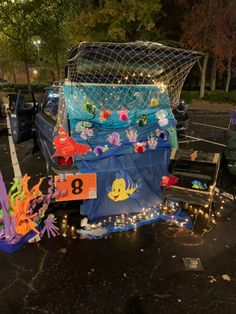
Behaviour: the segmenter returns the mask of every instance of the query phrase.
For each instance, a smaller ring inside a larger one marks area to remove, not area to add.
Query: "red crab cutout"
[[[91,152],[91,148],[87,145],[81,144],[76,143],[71,137],[69,137],[66,131],[63,127],[59,127],[58,135],[54,137],[53,143],[56,148],[56,150],[52,157],[64,157],[66,162],[70,157],[74,161],[75,154],[80,157],[80,155],[86,154],[89,152]]]

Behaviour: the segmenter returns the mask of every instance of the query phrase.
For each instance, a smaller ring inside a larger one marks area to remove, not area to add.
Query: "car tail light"
[[[73,164],[73,160],[70,156],[67,160],[63,157],[61,156],[58,156],[57,159],[58,164],[62,166],[71,165]]]

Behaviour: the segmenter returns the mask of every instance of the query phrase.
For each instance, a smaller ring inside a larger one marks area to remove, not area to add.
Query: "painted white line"
[[[199,139],[195,140],[189,140],[183,141],[179,141],[177,142],[181,144],[182,143],[186,143],[197,142],[201,140]]]
[[[220,117],[218,116],[223,117],[228,117],[231,115],[229,114],[220,114],[222,115],[216,114],[194,114],[194,116],[198,116],[201,117],[201,116],[205,117],[210,116],[210,117],[215,116]]]
[[[192,122],[192,124],[200,125],[208,127],[216,128],[224,130],[228,130],[228,128],[221,127],[217,126],[204,124],[202,123]]]
[[[190,136],[186,135],[183,134],[182,136],[193,139],[209,143],[220,146],[225,147],[227,146],[224,144],[219,143],[203,139]]]
[[[8,115],[6,119],[7,121],[8,134],[8,138],[10,150],[11,159],[14,173],[14,177],[21,178],[22,176],[22,175],[19,164],[15,148],[15,146],[11,135],[10,120]]]

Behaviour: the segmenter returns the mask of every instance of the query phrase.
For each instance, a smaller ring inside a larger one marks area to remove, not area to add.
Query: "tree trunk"
[[[210,89],[211,91],[215,91],[216,87],[216,75],[217,61],[217,57],[215,54],[213,57],[213,61],[211,71],[211,78]]]
[[[29,69],[28,65],[26,61],[24,61],[25,74],[26,74],[28,88],[31,93],[31,83]]]
[[[200,98],[201,100],[204,96],[205,92],[205,88],[206,74],[207,65],[209,56],[209,53],[205,53],[203,63],[201,70],[201,74],[200,91]]]
[[[59,82],[61,79],[61,71],[58,59],[58,57],[56,59],[56,63],[57,75]]]
[[[229,58],[227,61],[227,76],[225,88],[225,92],[229,92],[229,88],[231,77],[231,72],[232,58]]]
[[[13,75],[14,84],[17,84],[16,75],[14,68],[12,73]]]

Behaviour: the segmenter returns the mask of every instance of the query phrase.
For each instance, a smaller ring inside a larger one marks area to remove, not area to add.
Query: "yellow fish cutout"
[[[121,201],[123,201],[129,198],[136,198],[139,196],[139,192],[141,188],[141,182],[140,178],[135,184],[132,180],[129,175],[124,172],[125,171],[120,171],[120,172],[116,174],[116,178],[113,182],[112,185],[111,190],[108,194],[108,197],[112,200],[116,202]]]
[[[151,101],[150,105],[151,107],[155,107],[159,105],[159,100],[155,98],[152,98]]]

